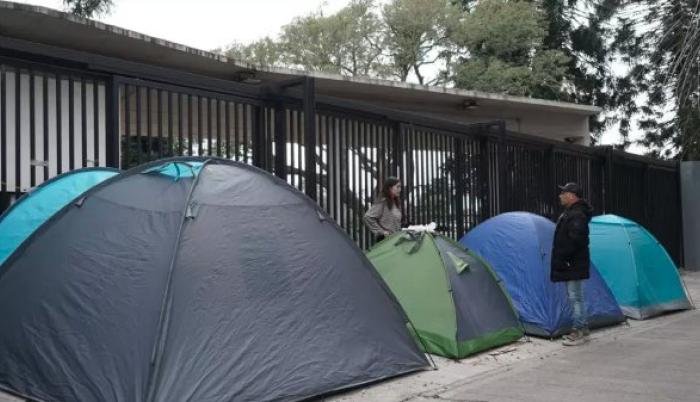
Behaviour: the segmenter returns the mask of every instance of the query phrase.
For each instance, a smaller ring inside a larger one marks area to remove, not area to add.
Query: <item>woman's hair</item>
[[[395,206],[400,208],[401,206],[400,197],[393,198],[391,194],[391,188],[401,181],[396,177],[391,176],[386,178],[383,184],[380,192],[379,199],[383,200],[390,209]]]

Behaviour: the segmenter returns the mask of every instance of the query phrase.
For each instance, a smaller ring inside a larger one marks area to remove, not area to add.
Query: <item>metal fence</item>
[[[306,78],[264,89],[253,95],[219,87],[202,79],[202,85],[166,79],[160,80],[90,71],[62,69],[57,66],[4,59],[0,67],[0,191],[17,195],[59,173],[85,166],[112,166],[126,168],[151,160],[172,155],[209,155],[242,161],[270,171],[312,198],[364,249],[374,242],[362,219],[384,177],[397,174],[404,183],[403,209],[412,224],[435,222],[447,234],[455,239],[489,217],[508,211],[529,211],[554,219],[559,212],[556,184],[577,181],[598,213],[615,213],[638,221],[654,233],[678,263],[682,257],[682,230],[677,163],[639,157],[606,149],[587,148],[506,131],[503,122],[462,125],[330,98],[316,97],[313,79]]]

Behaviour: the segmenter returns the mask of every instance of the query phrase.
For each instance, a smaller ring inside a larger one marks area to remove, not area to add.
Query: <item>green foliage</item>
[[[228,46],[224,52],[226,56],[236,60],[263,66],[277,66],[282,64],[281,59],[282,52],[279,45],[270,38],[266,37],[246,45],[236,42]]]
[[[388,73],[404,82],[412,70],[420,84],[425,84],[425,78],[421,70],[422,66],[435,63],[439,58],[444,57],[444,48],[447,44],[450,30],[457,22],[460,16],[461,9],[450,2],[438,0],[392,0],[382,8],[382,16],[386,29],[385,33],[386,47],[389,54]]]
[[[113,6],[113,0],[62,0],[67,9],[73,14],[88,18],[108,13]]]
[[[543,50],[543,41],[545,34],[543,15],[533,3],[501,0],[483,0],[476,5],[471,13],[463,19],[452,35],[452,39],[457,47],[469,49],[469,55],[458,60],[453,67],[455,85],[462,88],[524,96],[533,96],[554,99],[558,98],[563,88],[567,64],[569,60],[560,50]]]

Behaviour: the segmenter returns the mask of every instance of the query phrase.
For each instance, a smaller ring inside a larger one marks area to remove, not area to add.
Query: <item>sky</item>
[[[347,4],[349,0],[186,0],[113,0],[115,5],[110,14],[96,18],[102,22],[203,50],[210,50],[223,47],[235,41],[245,43],[267,36],[275,37],[279,33],[282,26],[290,22],[294,17],[308,14],[322,8],[325,14],[330,14],[340,9]],[[63,10],[63,0],[13,0],[17,2]],[[603,134],[600,144],[616,143],[618,139],[616,129],[612,128]],[[630,152],[644,151],[638,147],[631,147]]]

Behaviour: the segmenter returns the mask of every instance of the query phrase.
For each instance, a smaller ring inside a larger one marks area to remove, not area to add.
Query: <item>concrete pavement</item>
[[[421,402],[434,401],[487,402],[536,401],[541,402],[566,400],[587,402],[626,401],[642,402],[647,401],[700,401],[700,310],[692,310],[662,316],[644,321],[632,321],[628,324],[593,332],[591,343],[578,347],[563,347],[560,342],[532,338],[529,342],[521,342],[457,362],[441,359],[437,361],[440,370],[420,373],[330,398],[333,402],[380,401],[403,401]],[[700,299],[700,272],[683,275],[691,297],[696,300]]]

